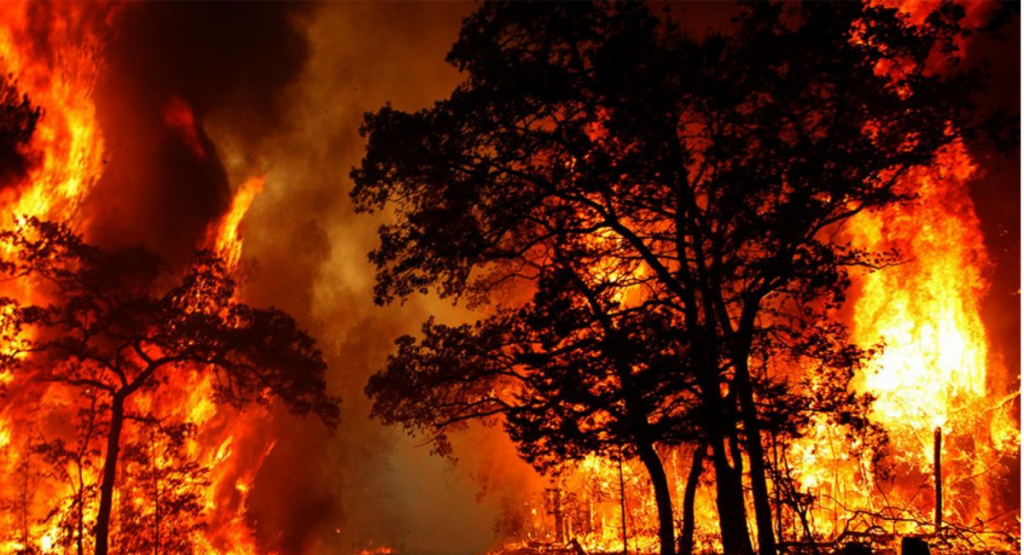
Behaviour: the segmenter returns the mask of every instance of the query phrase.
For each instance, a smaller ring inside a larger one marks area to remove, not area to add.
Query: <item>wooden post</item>
[[[560,546],[565,543],[565,526],[562,505],[561,487],[553,489],[553,509],[555,524],[555,533],[556,543]]]
[[[622,465],[623,463],[621,453],[618,462],[618,469],[620,485],[620,504],[622,531],[623,555],[628,555],[627,531],[626,502],[623,470]]]
[[[934,431],[934,470],[935,492],[936,503],[935,504],[935,533],[938,534],[942,526],[942,509],[943,505],[941,459],[942,432],[940,427],[936,427]]]

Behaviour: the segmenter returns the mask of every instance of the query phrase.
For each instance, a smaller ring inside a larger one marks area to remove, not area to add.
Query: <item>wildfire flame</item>
[[[30,163],[27,178],[23,184],[0,191],[0,206],[8,225],[32,216],[53,220],[69,220],[75,215],[82,200],[101,174],[103,145],[91,95],[100,67],[98,56],[101,44],[86,32],[81,42],[66,40],[72,30],[81,31],[93,27],[91,10],[101,8],[79,4],[62,4],[42,8],[26,2],[5,4],[3,21],[0,25],[0,65],[4,74],[17,78],[16,86],[44,113],[23,153]],[[36,386],[27,397],[14,394],[0,409],[0,440],[5,448],[0,460],[0,472],[6,485],[20,483],[20,492],[5,486],[4,498],[14,498],[31,507],[30,495],[46,496],[56,500],[70,497],[63,488],[33,480],[29,471],[36,462],[28,449],[39,440],[38,425],[27,417],[25,407],[53,409],[53,401],[30,401],[31,393],[46,393],[40,399],[56,399],[61,392],[54,389],[40,392]],[[0,528],[12,532],[0,538],[4,551],[27,549],[26,540],[38,539],[45,550],[52,547],[59,533],[53,528],[30,522],[27,510],[23,518],[0,517]],[[5,283],[4,294],[30,299],[30,292]],[[48,49],[34,48],[41,28],[45,30]],[[1,380],[14,391],[14,383],[24,381],[6,374]],[[89,481],[96,481],[95,471],[85,470],[83,478]]]
[[[81,203],[103,172],[103,141],[91,93],[102,66],[102,30],[113,23],[118,10],[95,4],[72,3],[40,4],[6,3],[0,23],[0,64],[4,73],[16,79],[15,85],[43,114],[23,155],[31,162],[25,182],[0,191],[0,212],[22,223],[29,217],[68,222],[74,229],[82,226]],[[276,442],[260,433],[266,416],[254,410],[244,414],[214,404],[213,378],[203,373],[191,373],[157,392],[139,394],[133,401],[138,412],[156,411],[167,422],[185,423],[197,429],[176,449],[166,437],[126,429],[124,443],[149,446],[148,463],[124,461],[119,471],[122,477],[114,503],[130,514],[144,514],[152,495],[197,496],[208,518],[207,526],[176,523],[188,542],[201,552],[238,555],[257,553],[256,544],[247,516],[246,498],[256,473]],[[82,393],[55,384],[41,390],[28,377],[1,376],[10,393],[0,409],[0,475],[4,484],[2,502],[20,511],[0,511],[0,552],[14,552],[37,548],[42,553],[65,553],[70,532],[63,517],[73,514],[75,497],[99,482],[99,469],[94,465],[76,465],[70,460],[56,466],[52,476],[37,471],[45,441],[58,437],[68,445],[75,444],[73,400]],[[207,247],[214,249],[234,271],[242,255],[241,222],[264,180],[256,177],[240,186],[229,212],[209,230]],[[164,122],[178,133],[197,157],[207,156],[198,138],[199,123],[185,100],[173,98],[164,106]],[[179,481],[161,486],[171,491],[152,493],[146,475],[173,468],[178,451],[207,471],[183,475]],[[32,299],[32,290],[5,283],[3,294],[26,300]],[[85,523],[95,520],[95,502],[89,498],[82,509]],[[41,19],[45,19],[46,36],[39,36]],[[49,502],[59,500],[56,510]]]
[[[92,19],[95,6],[73,3],[54,5],[44,9],[27,2],[13,2],[5,5],[3,24],[0,28],[0,61],[4,74],[16,77],[18,88],[43,110],[44,116],[40,120],[27,150],[36,159],[26,186],[4,190],[0,198],[6,213],[66,220],[74,216],[79,204],[102,173],[103,143],[91,96],[101,66],[99,56],[102,46],[96,36],[84,31],[95,26]],[[31,19],[48,10],[46,49],[31,47],[39,41],[39,24]],[[79,41],[67,40],[73,33],[83,33]]]
[[[869,530],[876,522],[855,519],[855,508],[887,517],[891,533],[918,533],[936,503],[931,489],[934,429],[940,426],[946,436],[943,465],[949,498],[943,520],[961,524],[990,519],[1004,510],[996,485],[1002,459],[1019,449],[1019,428],[1009,411],[1015,393],[996,390],[994,374],[1004,371],[990,348],[980,309],[991,265],[967,186],[980,172],[963,145],[955,142],[933,167],[918,169],[905,178],[904,186],[920,195],[914,203],[858,216],[847,231],[856,245],[873,250],[898,249],[904,263],[860,276],[851,297],[849,324],[854,342],[866,347],[883,340],[886,348],[857,379],[858,390],[876,397],[873,416],[891,435],[893,460],[903,477],[890,484],[848,453],[858,445],[821,421],[790,451],[793,473],[803,491],[819,499],[810,526],[819,537],[834,539],[842,530]],[[24,183],[0,190],[0,211],[9,222],[31,217],[82,225],[81,204],[104,171],[104,143],[91,94],[102,70],[103,29],[112,25],[118,9],[99,4],[6,2],[0,21],[0,67],[44,114],[24,152],[30,163]],[[197,552],[238,555],[259,553],[247,512],[247,500],[257,473],[276,443],[263,433],[268,415],[253,411],[242,414],[215,404],[213,377],[197,372],[132,401],[141,412],[158,409],[165,421],[195,426],[178,448],[167,437],[126,430],[125,444],[146,444],[149,452],[126,464],[115,504],[140,513],[146,511],[154,494],[146,472],[179,468],[182,459],[195,462],[202,471],[182,475],[170,495],[195,495],[205,517],[197,526],[181,528]],[[0,511],[0,552],[16,552],[36,548],[42,553],[65,553],[69,531],[61,519],[72,513],[83,488],[99,482],[99,468],[65,461],[45,476],[38,469],[46,441],[55,438],[76,442],[74,397],[82,394],[59,385],[40,385],[29,378],[0,374],[0,383],[10,391],[0,409],[0,502],[24,509]],[[588,551],[620,551],[625,533],[632,551],[653,552],[657,544],[656,515],[650,483],[639,463],[590,457],[566,469],[553,483],[559,499],[530,502],[522,507],[527,539],[554,542],[551,523],[557,511],[566,537],[577,537]],[[208,230],[204,246],[218,253],[233,272],[239,267],[243,248],[242,220],[264,185],[264,177],[252,177],[238,187],[228,212]],[[198,159],[213,155],[200,142],[202,124],[185,99],[173,97],[163,107],[163,121]],[[712,486],[701,484],[697,496],[698,549],[719,550]],[[685,448],[664,452],[675,504],[680,505],[691,458]],[[643,281],[643,269],[594,266],[594,279]],[[29,300],[33,290],[3,283],[1,294]],[[930,4],[911,0],[900,7],[920,19]],[[608,131],[598,121],[586,131],[593,141],[606,140]],[[629,304],[643,297],[642,287],[635,287],[615,299]],[[392,555],[392,547],[366,549],[358,555]],[[85,522],[95,519],[94,502],[84,506]],[[971,7],[969,17],[982,18],[982,10]]]
[[[262,192],[265,178],[261,176],[249,179],[238,188],[229,211],[216,226],[212,227],[209,242],[211,246],[224,260],[230,269],[235,270],[241,257],[242,243],[241,223],[256,196]]]
[[[856,276],[845,320],[853,342],[867,349],[881,342],[885,347],[853,381],[857,391],[874,396],[872,419],[884,428],[890,439],[888,464],[893,467],[891,483],[853,453],[865,447],[821,419],[815,420],[806,436],[790,446],[786,458],[801,492],[814,497],[805,531],[793,514],[779,515],[780,541],[807,539],[833,541],[847,534],[873,534],[878,541],[902,534],[939,533],[931,525],[937,501],[934,491],[935,432],[938,427],[944,437],[941,451],[945,497],[942,521],[955,529],[943,531],[948,541],[962,531],[956,527],[973,526],[974,540],[982,545],[1015,547],[1000,530],[1019,528],[1019,510],[998,485],[1010,472],[1003,462],[1019,454],[1020,428],[1011,411],[1020,392],[997,389],[1005,370],[991,351],[981,312],[991,266],[968,186],[980,171],[961,141],[942,150],[935,165],[915,169],[903,179],[902,187],[918,197],[913,202],[857,216],[844,231],[856,247],[878,252],[897,250],[901,264]],[[592,457],[572,466],[552,482],[552,487],[571,499],[561,511],[575,511],[583,504],[587,513],[568,528],[590,550],[611,552],[623,550],[621,520],[625,519],[631,547],[639,552],[656,552],[655,510],[637,501],[618,503],[618,497],[651,500],[651,484],[635,476],[619,485],[615,462]],[[701,485],[696,505],[698,527],[696,549],[719,552],[712,489]],[[689,461],[683,449],[667,452],[669,479],[676,485],[672,503],[680,507]],[[884,3],[900,8],[912,22],[922,23],[936,4],[912,0]],[[549,505],[531,513],[549,515],[534,527],[533,536],[555,541]],[[979,26],[992,7],[975,3],[966,5],[966,26]],[[600,121],[587,130],[593,141],[602,136]],[[969,45],[961,37],[956,44],[962,54]],[[880,61],[880,74],[892,69]],[[610,268],[597,267],[595,273],[609,272]]]
[[[855,305],[854,338],[865,344],[882,337],[888,348],[875,362],[875,370],[864,377],[864,388],[876,396],[875,415],[894,425],[912,423],[929,432],[936,426],[949,426],[957,411],[956,400],[984,398],[986,390],[987,338],[980,316],[980,301],[986,290],[984,274],[989,264],[978,222],[965,185],[977,170],[961,144],[945,151],[942,164],[914,176],[920,198],[917,202],[859,218],[854,231],[866,247],[881,251],[896,246],[907,263],[864,276],[861,294]]]

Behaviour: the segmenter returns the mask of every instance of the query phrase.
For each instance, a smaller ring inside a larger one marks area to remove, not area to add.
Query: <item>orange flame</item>
[[[921,198],[909,206],[895,207],[877,214],[865,214],[855,222],[854,232],[865,247],[875,249],[898,248],[907,263],[863,276],[859,295],[854,304],[853,339],[865,345],[882,339],[887,347],[863,377],[859,387],[875,396],[874,416],[891,433],[895,456],[928,476],[933,462],[933,430],[940,426],[948,439],[944,451],[947,484],[955,504],[948,504],[944,515],[964,524],[994,515],[985,475],[1003,454],[1014,448],[1000,439],[1010,434],[1020,437],[1014,421],[990,385],[993,359],[979,308],[988,286],[985,276],[990,266],[979,224],[966,186],[977,170],[962,144],[956,143],[942,153],[939,164],[910,176]],[[934,501],[926,495],[928,506],[921,511],[930,511]]]
[[[0,25],[0,71],[16,80],[15,85],[43,114],[23,154],[30,160],[27,179],[0,192],[0,210],[8,220],[0,225],[7,226],[31,216],[54,220],[67,220],[74,217],[82,201],[103,171],[103,144],[91,95],[100,68],[98,30],[107,23],[114,12],[105,6],[67,3],[43,6],[26,2],[5,3]],[[60,413],[60,401],[68,394],[56,387],[42,388],[25,384],[23,379],[4,374],[0,380],[13,391],[0,410],[0,477],[5,486],[1,493],[6,500],[13,498],[32,508],[31,497],[66,499],[67,483],[42,482],[32,471],[40,459],[27,450],[40,442],[39,428],[32,417],[34,411]],[[5,552],[25,549],[27,541],[38,539],[44,550],[53,547],[58,533],[55,526],[23,518],[20,522],[7,516],[0,516],[0,545]],[[12,284],[4,284],[4,294],[23,299],[31,299],[31,290]],[[83,469],[83,479],[95,481],[95,470]],[[63,426],[54,426],[58,434],[64,433]],[[20,394],[13,392],[15,385],[21,385]],[[81,40],[71,40],[76,34],[82,34]]]
[[[911,206],[897,207],[881,213],[863,215],[856,223],[856,233],[865,247],[878,251],[897,246],[907,263],[864,276],[861,294],[855,305],[854,339],[867,345],[881,337],[888,346],[864,379],[863,387],[876,396],[875,415],[891,424],[912,423],[929,432],[932,428],[951,424],[956,399],[977,399],[985,396],[986,368],[988,353],[986,333],[980,317],[980,300],[988,288],[984,276],[989,263],[977,220],[965,186],[977,169],[960,143],[944,151],[942,164],[914,176],[921,198]]]
[[[99,7],[75,3],[54,4],[44,11],[28,2],[5,3],[3,23],[0,27],[0,63],[4,73],[17,78],[17,87],[44,111],[27,150],[37,159],[25,186],[2,192],[0,201],[9,214],[64,220],[73,216],[82,200],[103,172],[103,143],[91,96],[100,67],[98,60],[102,45],[98,39],[87,33],[79,40],[70,40],[71,36],[96,26],[92,18]],[[46,43],[51,47],[47,50],[32,48],[40,28],[32,16],[48,10]]]
[[[265,180],[263,176],[251,178],[242,184],[237,191],[229,211],[217,225],[212,227],[207,241],[232,269],[236,267],[241,257],[242,241],[241,223],[256,196],[262,192]]]
[[[81,225],[80,204],[103,173],[103,142],[92,97],[93,86],[101,69],[102,27],[110,25],[114,10],[95,4],[69,3],[48,4],[6,3],[0,27],[0,67],[16,80],[16,85],[43,114],[24,153],[32,163],[24,183],[0,191],[0,211],[21,221],[31,216]],[[189,528],[185,540],[204,553],[256,554],[256,543],[246,515],[248,491],[263,461],[275,444],[262,433],[264,414],[254,410],[243,414],[215,404],[213,377],[198,372],[176,377],[158,391],[137,394],[132,408],[144,414],[151,410],[168,422],[193,424],[198,432],[186,439],[179,453],[160,437],[145,437],[143,430],[125,430],[124,445],[148,445],[152,469],[169,469],[182,454],[206,472],[186,476],[166,494],[187,494],[198,490],[208,525]],[[84,393],[61,385],[40,385],[27,376],[2,375],[0,379],[10,391],[0,408],[0,498],[21,507],[21,511],[0,511],[0,552],[38,549],[42,553],[59,553],[67,550],[69,529],[60,521],[73,513],[77,484],[98,484],[98,465],[78,467],[71,461],[54,466],[52,475],[42,473],[43,442],[60,439],[70,446],[76,443],[75,410]],[[256,195],[262,189],[262,177],[243,183],[223,220],[210,228],[208,243],[234,269],[242,253],[241,221]],[[151,509],[153,490],[143,481],[147,465],[126,460],[119,471],[121,481],[115,494],[115,505],[139,516]],[[186,101],[172,97],[164,107],[164,121],[198,157],[204,155],[195,118]],[[15,291],[6,283],[2,294],[26,300],[33,298],[30,286]],[[95,499],[87,492],[84,513],[86,524],[95,518]]]

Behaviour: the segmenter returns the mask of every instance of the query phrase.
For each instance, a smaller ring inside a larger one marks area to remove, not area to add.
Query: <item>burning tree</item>
[[[427,322],[422,339],[400,338],[398,352],[368,385],[377,416],[432,435],[444,452],[445,431],[468,419],[500,416],[523,455],[543,469],[554,458],[620,450],[641,457],[655,485],[662,555],[674,553],[672,505],[655,445],[698,440],[710,448],[724,552],[750,553],[745,511],[743,467],[747,463],[760,552],[776,552],[762,432],[780,427],[798,436],[794,407],[832,412],[832,420],[865,429],[865,399],[848,392],[846,384],[867,353],[848,344],[844,327],[831,319],[845,298],[851,267],[881,268],[898,260],[897,253],[859,251],[842,235],[843,224],[855,215],[915,198],[900,181],[911,169],[931,165],[940,151],[985,125],[969,101],[979,75],[931,73],[927,62],[954,53],[963,11],[946,4],[919,26],[890,9],[850,2],[744,6],[729,33],[694,38],[676,26],[671,13],[659,20],[642,5],[489,3],[468,18],[448,58],[467,78],[449,98],[414,114],[386,107],[366,117],[367,154],[354,172],[353,197],[361,211],[394,210],[396,221],[380,228],[381,246],[370,255],[377,268],[376,300],[382,304],[434,288],[443,296],[498,305],[476,324],[452,327]],[[816,386],[783,371],[784,359],[813,359],[829,376],[832,405],[812,404]]]
[[[119,463],[123,463],[122,436],[124,428],[138,422],[173,439],[163,444],[175,452],[189,431],[188,425],[160,425],[159,391],[178,373],[213,373],[217,400],[238,407],[252,402],[265,403],[279,397],[295,414],[314,414],[330,427],[336,426],[339,413],[336,401],[326,393],[325,365],[313,339],[280,310],[254,308],[235,300],[236,286],[220,258],[201,250],[177,281],[158,257],[141,249],[104,250],[86,243],[64,225],[28,219],[12,230],[0,233],[5,255],[1,268],[9,279],[31,282],[31,302],[5,298],[2,302],[4,351],[1,366],[13,376],[28,375],[37,382],[58,384],[74,390],[101,415],[105,444],[95,524],[95,554],[107,554]],[[186,461],[161,474],[154,457],[166,462],[181,454],[153,454],[132,445],[127,454],[145,481],[155,482],[152,514],[135,514],[125,529],[150,521],[159,533],[161,509],[173,516],[174,511],[195,512],[197,500],[191,494],[172,491],[174,486],[202,481],[202,470]],[[90,448],[88,437],[76,449],[50,448],[50,456],[59,459],[87,457]],[[78,547],[82,551],[83,499],[76,499]],[[75,491],[83,495],[90,489],[79,476]],[[166,477],[172,490],[161,493],[159,481]]]

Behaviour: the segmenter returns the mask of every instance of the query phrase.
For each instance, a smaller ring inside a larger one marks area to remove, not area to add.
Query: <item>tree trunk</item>
[[[618,458],[618,469],[620,492],[620,512],[621,518],[622,546],[622,551],[623,555],[628,555],[627,510],[623,469],[623,460],[621,451]]]
[[[76,540],[76,547],[77,555],[84,555],[84,517],[85,489],[84,479],[82,471],[82,463],[80,460],[77,466],[79,482],[78,485],[76,515],[76,529],[77,533]]]
[[[26,446],[24,459],[21,465],[22,473],[22,479],[21,490],[18,498],[18,502],[20,511],[21,542],[25,547],[25,549],[30,549],[31,541],[31,537],[29,523],[29,517],[31,498],[30,489],[34,490],[31,486],[31,468],[32,440],[30,439]]]
[[[746,437],[746,446],[750,464],[750,475],[755,514],[760,555],[775,555],[776,551],[772,514],[767,486],[765,462],[759,424],[757,420],[757,410],[754,401],[748,365],[745,354],[734,360],[737,390],[740,403],[740,411]]]
[[[109,549],[108,540],[112,507],[112,501],[120,444],[120,437],[124,421],[124,397],[118,394],[114,394],[111,408],[111,418],[107,441],[107,446],[100,489],[100,502],[96,519],[95,555],[107,555]]]
[[[694,544],[695,518],[694,509],[696,492],[703,469],[706,448],[706,444],[700,443],[694,451],[690,469],[684,491],[682,523],[682,527],[678,551],[678,555],[692,555]]]
[[[725,438],[716,438],[711,444],[716,483],[716,506],[718,510],[722,537],[723,548],[725,555],[751,555],[753,551],[747,527],[742,482],[742,472],[740,468],[735,468],[729,463]]]
[[[735,445],[736,423],[735,408],[732,402],[722,399],[719,377],[710,373],[701,375],[700,390],[702,404],[705,410],[701,424],[707,433],[715,475],[716,497],[716,507],[718,512],[724,555],[752,555],[753,551],[747,526],[742,473],[742,459]],[[734,449],[732,459],[730,464],[730,449]]]
[[[557,544],[561,545],[565,543],[565,537],[564,530],[565,526],[564,521],[564,517],[562,507],[562,496],[560,487],[557,487],[552,490],[552,508],[554,520],[555,534],[555,540]]]
[[[161,505],[160,474],[157,463],[157,457],[153,446],[155,442],[151,435],[150,442],[150,455],[153,479],[154,497],[154,528],[153,555],[159,555],[161,536]]]
[[[671,499],[671,492],[666,473],[660,457],[651,443],[638,442],[638,453],[639,457],[647,469],[654,490],[659,522],[660,555],[675,555],[674,525],[673,510]]]

